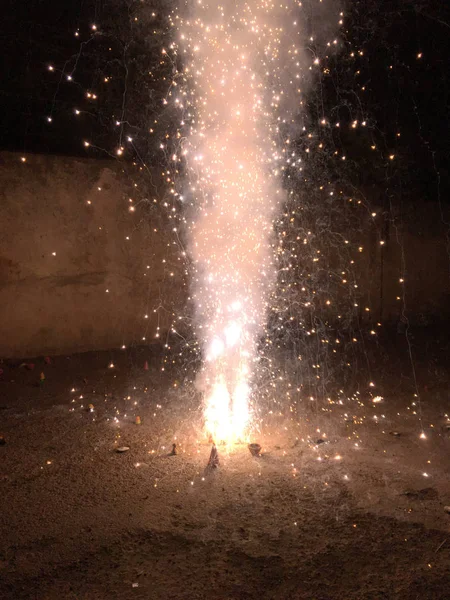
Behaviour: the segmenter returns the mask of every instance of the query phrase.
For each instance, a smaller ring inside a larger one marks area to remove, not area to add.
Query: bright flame
[[[228,441],[232,433],[231,429],[230,412],[230,396],[226,384],[220,376],[212,388],[205,410],[205,424],[207,430],[216,441]]]
[[[209,395],[205,410],[205,422],[206,430],[216,442],[233,442],[242,441],[245,436],[245,431],[250,420],[249,401],[250,387],[243,378],[237,385],[231,395],[230,392],[224,380],[223,376],[219,375],[216,380]]]

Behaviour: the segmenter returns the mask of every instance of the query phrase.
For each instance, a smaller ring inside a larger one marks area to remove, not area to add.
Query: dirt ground
[[[371,393],[339,394],[311,410],[310,401],[291,389],[289,403],[274,403],[272,412],[263,417],[252,440],[262,445],[262,456],[253,457],[245,444],[220,449],[220,468],[206,469],[211,446],[202,434],[198,397],[176,382],[168,371],[161,372],[161,358],[157,351],[138,349],[131,352],[105,352],[34,360],[0,365],[0,431],[5,443],[0,446],[1,507],[0,514],[0,598],[48,600],[251,600],[256,599],[305,600],[442,600],[450,598],[450,513],[449,455],[448,386],[430,387],[426,370],[419,376],[422,393],[420,408],[400,384],[384,385],[382,402],[375,402]],[[419,407],[426,439],[420,439]],[[173,442],[177,444],[177,456],[170,455]],[[116,452],[122,445],[130,448],[125,453]]]

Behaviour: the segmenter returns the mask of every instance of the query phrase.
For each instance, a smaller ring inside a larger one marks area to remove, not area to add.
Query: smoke
[[[317,61],[308,47],[306,36],[313,23],[311,10],[306,11],[301,3],[288,0],[283,3],[266,0],[225,0],[221,2],[196,0],[188,3],[173,19],[183,63],[184,87],[176,101],[183,112],[183,137],[181,149],[188,170],[184,196],[188,249],[192,262],[191,297],[195,305],[196,334],[202,348],[203,366],[198,382],[204,394],[206,429],[216,441],[242,438],[251,420],[250,394],[253,374],[258,365],[258,344],[266,329],[271,294],[276,281],[277,261],[273,225],[285,202],[282,178],[292,132],[298,128],[305,90],[312,80],[311,73]]]

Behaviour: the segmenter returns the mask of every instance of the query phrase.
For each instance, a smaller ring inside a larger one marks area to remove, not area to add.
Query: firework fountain
[[[276,278],[276,262],[273,223],[284,202],[281,177],[284,159],[283,146],[287,127],[300,106],[301,84],[307,71],[295,15],[299,8],[298,2],[282,4],[264,0],[211,2],[207,1],[188,4],[187,13],[174,19],[184,63],[184,93],[176,100],[182,109],[185,138],[181,151],[187,165],[187,181],[184,197],[188,241],[193,267],[191,296],[196,308],[197,336],[201,344],[204,361],[199,383],[205,398],[206,431],[217,441],[230,441],[244,438],[251,421],[251,390],[252,376],[258,364],[258,343],[265,330],[270,297]]]

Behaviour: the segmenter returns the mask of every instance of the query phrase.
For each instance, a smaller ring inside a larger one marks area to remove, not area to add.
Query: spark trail
[[[266,0],[225,0],[218,2],[205,0],[189,3],[172,18],[183,63],[183,90],[175,101],[183,111],[184,140],[180,149],[186,163],[187,175],[184,198],[189,250],[194,270],[190,292],[196,308],[196,332],[202,348],[203,367],[199,380],[205,399],[205,419],[207,432],[218,442],[242,439],[251,422],[251,392],[252,376],[258,366],[258,344],[265,331],[271,293],[276,280],[276,262],[273,224],[284,202],[281,176],[286,155],[286,130],[300,107],[301,83],[307,70],[301,44],[301,32],[295,20],[300,3],[289,0],[283,4]]]

